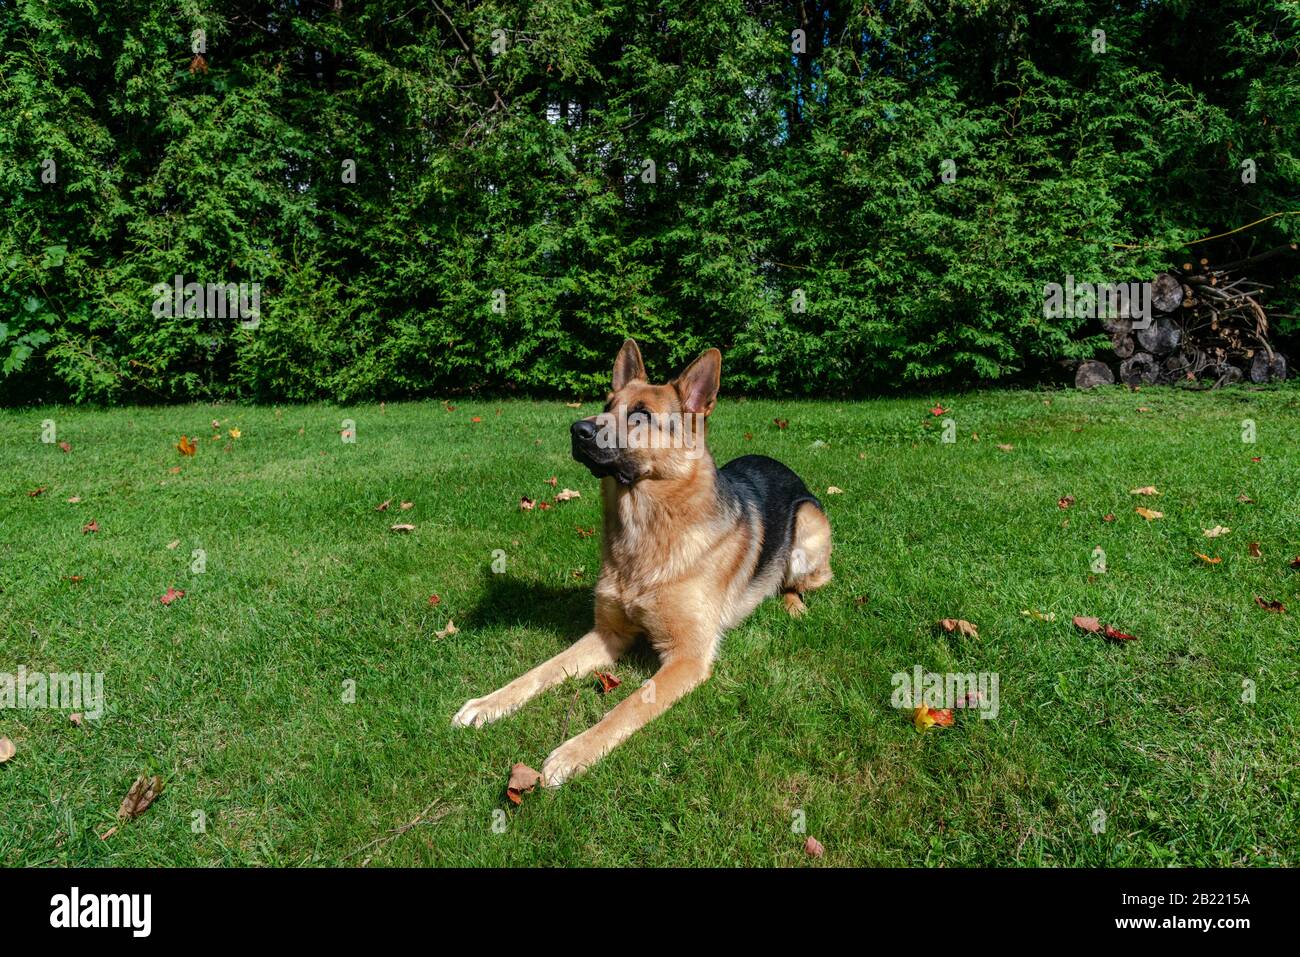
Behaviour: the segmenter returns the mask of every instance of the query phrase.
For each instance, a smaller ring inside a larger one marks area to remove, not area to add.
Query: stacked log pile
[[[1247,277],[1243,272],[1275,257],[1296,255],[1298,246],[1294,243],[1252,257],[1213,267],[1204,259],[1156,277],[1152,285],[1152,311],[1149,325],[1125,315],[1100,320],[1111,337],[1112,350],[1118,362],[1094,360],[1081,363],[1076,371],[1075,385],[1084,389],[1120,381],[1130,386],[1194,381],[1215,388],[1245,379],[1257,384],[1286,378],[1289,371],[1287,359],[1270,342],[1270,321],[1262,303],[1270,286]]]

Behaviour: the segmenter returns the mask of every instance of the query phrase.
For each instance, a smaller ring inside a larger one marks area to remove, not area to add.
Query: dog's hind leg
[[[597,629],[580,638],[564,651],[546,661],[489,695],[466,702],[452,718],[453,725],[479,727],[512,713],[537,694],[572,677],[581,677],[597,669],[613,664],[632,644],[633,638],[612,631]]]
[[[820,588],[831,580],[832,576],[829,560],[831,549],[831,529],[825,514],[811,502],[806,502],[797,510],[787,570],[782,585],[783,598],[787,612],[793,617],[800,617],[807,611],[801,596],[805,592]]]

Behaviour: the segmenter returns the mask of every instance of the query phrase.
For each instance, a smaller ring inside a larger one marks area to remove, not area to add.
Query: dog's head
[[[598,477],[611,476],[626,487],[644,479],[682,478],[690,475],[696,463],[705,453],[705,423],[715,404],[720,381],[721,355],[717,349],[708,349],[686,367],[673,381],[662,385],[649,384],[639,347],[631,338],[624,343],[615,360],[612,387],[603,413],[576,421],[571,428],[573,457]]]

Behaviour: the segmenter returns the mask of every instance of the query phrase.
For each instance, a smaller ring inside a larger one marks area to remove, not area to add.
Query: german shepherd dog
[[[649,384],[638,345],[629,338],[618,353],[605,412],[571,425],[572,456],[601,480],[603,518],[602,567],[595,590],[594,628],[564,651],[487,696],[467,701],[452,719],[454,725],[477,727],[509,714],[550,686],[611,666],[641,635],[647,638],[662,662],[652,679],[609,711],[599,723],[557,747],[545,761],[542,774],[545,785],[555,787],[587,768],[710,676],[723,633],[744,620],[764,598],[782,592],[787,612],[797,618],[807,610],[800,595],[831,580],[831,528],[819,502],[791,469],[770,458],[748,454],[717,469],[704,443],[705,422],[715,406],[720,382],[721,352],[708,349],[667,385]]]

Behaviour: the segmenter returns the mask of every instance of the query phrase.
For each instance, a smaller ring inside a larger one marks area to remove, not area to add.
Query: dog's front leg
[[[452,719],[453,725],[478,727],[512,713],[537,694],[571,677],[581,677],[599,668],[611,665],[632,644],[632,638],[609,631],[593,630],[562,652],[485,697],[470,700],[462,706]]]
[[[566,742],[552,752],[545,762],[542,770],[544,785],[554,788],[589,767],[637,730],[661,714],[677,700],[706,680],[711,673],[711,662],[700,658],[688,657],[675,660],[664,666],[640,689],[622,701],[594,726]]]

